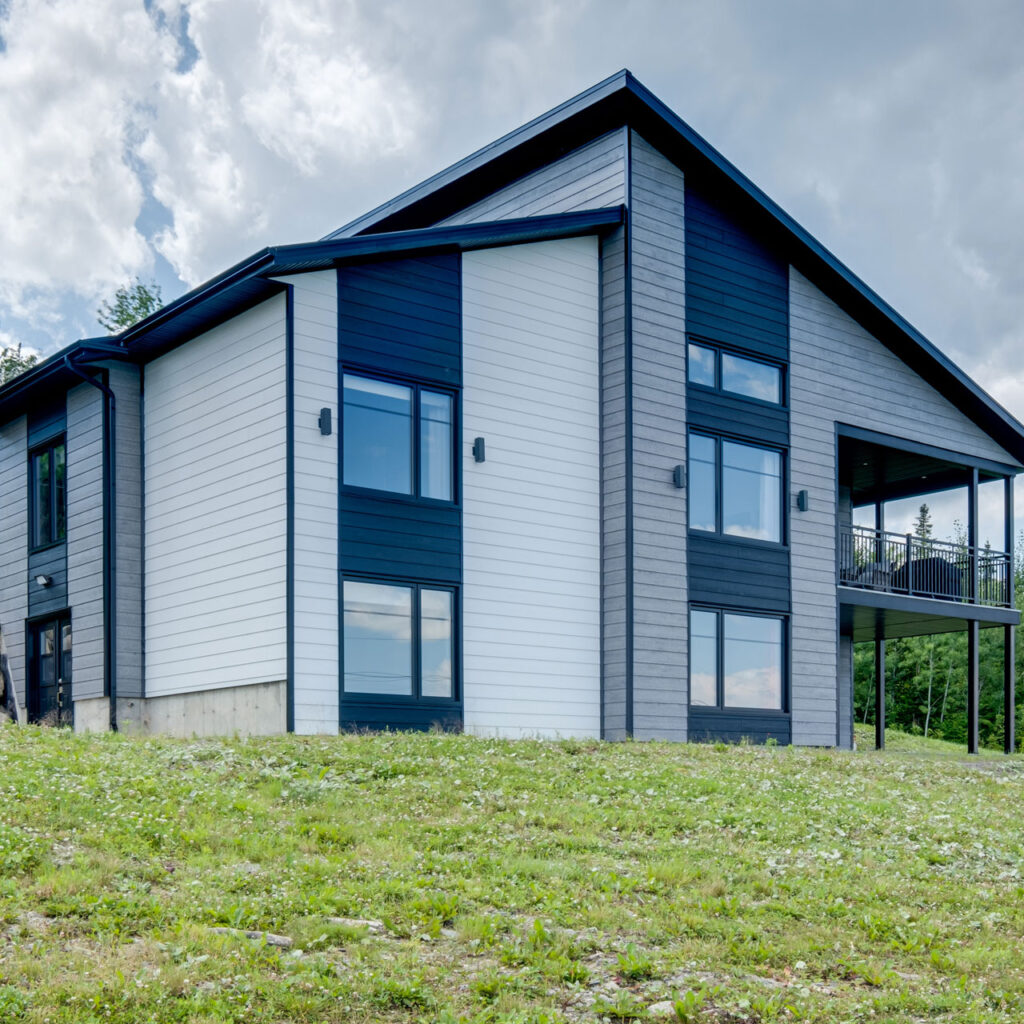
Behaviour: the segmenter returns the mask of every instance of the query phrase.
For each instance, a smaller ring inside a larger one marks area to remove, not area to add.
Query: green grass
[[[0,729],[0,1021],[226,1022],[344,1021],[539,1022],[645,1019],[652,1004],[686,1022],[1019,1021],[1024,1018],[1024,759],[969,759],[961,753],[893,737],[885,754],[697,745],[500,742],[436,734],[177,742],[4,727]],[[245,930],[291,938],[291,949],[244,937]]]

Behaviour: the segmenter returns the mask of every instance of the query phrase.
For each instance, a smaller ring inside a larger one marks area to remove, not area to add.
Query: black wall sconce
[[[682,465],[677,465],[674,467],[672,477],[675,488],[680,489],[685,488],[685,467]]]
[[[330,408],[325,407],[320,410],[318,422],[320,433],[324,436],[329,436],[332,432],[332,417]]]
[[[486,458],[485,443],[485,439],[482,437],[475,438],[473,443],[472,452],[474,459],[477,463],[484,463]]]
[[[797,495],[797,507],[800,512],[805,512],[809,510],[809,494],[807,490],[800,490]]]

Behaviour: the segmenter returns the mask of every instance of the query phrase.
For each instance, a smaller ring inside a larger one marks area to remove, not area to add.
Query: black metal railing
[[[856,526],[839,528],[839,581],[841,585],[908,595],[1002,607],[1013,607],[1012,574],[1009,555],[986,547],[973,548],[966,544],[921,538],[911,534],[902,535]]]

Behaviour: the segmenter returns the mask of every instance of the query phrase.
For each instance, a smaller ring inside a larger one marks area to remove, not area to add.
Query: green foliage
[[[955,632],[892,640],[886,642],[886,726],[913,734],[967,744],[967,643],[966,630]],[[992,750],[1003,749],[1003,630],[999,628],[980,631],[979,658],[980,681],[979,732],[982,745]],[[855,718],[858,722],[873,723],[875,710],[874,643],[855,644],[854,657]],[[1018,561],[1013,576],[1017,608],[1024,607],[1024,563]],[[1024,671],[1024,625],[1017,627],[1016,652],[1018,679]],[[1024,706],[1018,701],[1016,712],[1017,750],[1024,749]],[[915,530],[927,519],[927,506],[922,505]],[[1019,538],[1017,550],[1024,550],[1024,537]]]
[[[104,300],[96,313],[99,324],[111,334],[118,333],[151,315],[162,307],[161,289],[154,280],[145,285],[137,276],[132,284],[118,288],[112,302]]]
[[[33,353],[23,353],[21,342],[12,347],[5,346],[0,348],[0,385],[4,384],[33,366],[38,362],[38,357]]]

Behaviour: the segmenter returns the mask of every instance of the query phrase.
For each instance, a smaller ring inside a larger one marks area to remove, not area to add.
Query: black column
[[[885,721],[886,717],[885,708],[886,703],[885,682],[886,669],[885,642],[884,638],[878,637],[875,642],[876,711],[875,736],[875,746],[877,750],[885,749]]]
[[[1015,723],[1016,704],[1015,693],[1015,626],[1004,626],[1004,751],[1011,754],[1016,748]],[[1013,477],[1005,477],[1004,482],[1004,549],[1006,553],[1007,593],[1007,603],[1011,608],[1015,606],[1014,567],[1014,506]]]
[[[967,625],[968,635],[967,662],[967,704],[968,750],[969,754],[977,754],[979,750],[979,721],[978,716],[980,691],[979,682],[979,624],[977,620],[970,620]]]

